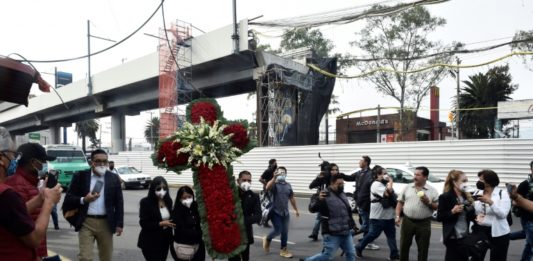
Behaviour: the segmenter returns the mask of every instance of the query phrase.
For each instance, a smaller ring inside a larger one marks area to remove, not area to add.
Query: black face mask
[[[484,182],[481,181],[477,181],[476,184],[477,189],[482,190],[486,189],[485,188],[485,186]]]
[[[388,180],[382,179],[384,180],[379,181],[383,184],[386,185],[388,184]]]

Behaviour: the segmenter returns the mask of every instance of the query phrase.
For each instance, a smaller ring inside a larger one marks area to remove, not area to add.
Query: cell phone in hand
[[[92,194],[99,193],[100,193],[102,189],[104,184],[103,181],[99,180],[97,180],[91,192]]]
[[[48,177],[46,187],[49,188],[54,188],[58,183],[57,179],[54,175],[50,174],[47,174],[47,179]]]

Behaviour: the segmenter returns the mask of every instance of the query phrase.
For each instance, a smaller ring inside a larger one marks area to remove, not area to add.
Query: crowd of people
[[[332,260],[340,247],[345,260],[352,261],[362,257],[365,249],[378,249],[371,243],[382,234],[386,236],[390,260],[408,261],[413,238],[417,245],[417,261],[427,260],[430,244],[432,215],[436,211],[437,220],[442,222],[442,241],[446,249],[444,261],[482,261],[488,253],[491,261],[506,261],[510,240],[526,239],[521,261],[529,261],[533,255],[533,160],[530,164],[531,174],[518,187],[512,186],[501,189],[498,174],[491,170],[479,170],[475,191],[469,190],[467,176],[461,170],[452,170],[447,174],[442,195],[428,183],[429,169],[423,166],[416,167],[413,182],[400,191],[394,191],[393,178],[388,176],[387,169],[378,165],[371,166],[370,156],[362,156],[359,162],[360,171],[350,175],[343,174],[336,163],[323,162],[319,176],[310,182],[309,188],[317,191],[309,206],[309,211],[316,214],[316,220],[309,239],[317,241],[321,232],[322,245],[317,254],[299,260]],[[8,260],[59,260],[59,256],[47,257],[46,235],[49,219],[60,200],[62,190],[59,184],[50,181],[54,175],[47,175],[46,161],[54,160],[40,144],[28,143],[16,148],[7,129],[0,127],[0,214],[0,256]],[[91,155],[91,169],[74,175],[62,205],[63,217],[78,231],[79,260],[93,260],[93,248],[96,241],[99,260],[112,260],[113,246],[113,235],[121,236],[124,226],[124,203],[119,177],[110,169],[107,152],[95,149]],[[146,260],[166,260],[170,254],[174,260],[206,260],[199,210],[194,191],[188,186],[180,186],[173,202],[166,179],[158,175],[151,183],[147,195],[139,202],[139,223],[141,228],[137,244]],[[268,196],[271,200],[267,220],[262,221],[262,225],[270,227],[268,219],[274,228],[262,240],[263,251],[269,253],[273,238],[280,236],[280,257],[293,258],[287,246],[290,215],[289,202],[298,218],[299,212],[291,185],[287,178],[288,170],[271,158],[268,167],[259,180],[264,185],[261,195],[251,190],[252,174],[246,170],[239,172],[236,182],[244,217],[248,245],[241,253],[228,259],[232,261],[251,260],[250,245],[254,243],[253,226],[264,219],[261,201]],[[353,196],[357,205],[358,223],[354,217],[344,186],[344,181],[356,181],[356,189]],[[523,230],[511,232],[511,209],[520,219]],[[400,233],[399,248],[396,239],[397,227]]]

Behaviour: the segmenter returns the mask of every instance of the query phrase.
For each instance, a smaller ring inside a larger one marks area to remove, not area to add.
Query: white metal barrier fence
[[[498,173],[502,184],[506,182],[518,183],[525,179],[530,172],[529,164],[533,159],[533,140],[525,139],[499,139],[497,140],[464,140],[390,143],[318,145],[313,146],[269,147],[255,148],[243,156],[233,164],[235,174],[245,169],[251,172],[253,176],[252,189],[259,191],[262,187],[258,180],[260,176],[267,166],[269,159],[276,158],[279,166],[285,166],[288,171],[287,181],[291,183],[294,191],[298,193],[309,194],[314,192],[308,189],[309,184],[318,174],[321,161],[318,157],[318,151],[325,160],[337,164],[341,172],[347,173],[358,168],[358,162],[362,155],[367,155],[371,157],[372,165],[377,164],[384,166],[391,165],[402,165],[409,161],[414,166],[424,165],[429,168],[431,173],[443,179],[451,169],[459,169],[466,172],[471,182],[477,180],[477,172],[482,169],[491,169]],[[155,176],[160,175],[164,176],[170,184],[192,184],[192,175],[190,170],[185,171],[180,175],[154,167],[150,156],[151,152],[122,152],[117,155],[110,155],[110,159],[115,161],[115,166],[126,165],[134,166],[145,173]]]

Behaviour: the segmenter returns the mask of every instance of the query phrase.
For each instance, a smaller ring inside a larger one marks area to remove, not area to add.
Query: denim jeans
[[[340,247],[344,252],[346,261],[355,261],[355,250],[353,244],[353,239],[350,232],[346,235],[335,235],[323,234],[323,252],[315,255],[311,257],[305,259],[305,261],[326,261],[333,260],[336,250]]]
[[[369,229],[369,211],[365,210],[361,208],[358,208],[358,211],[361,222],[362,223],[361,226],[360,230],[364,232],[364,236],[365,235],[368,233]]]
[[[321,217],[320,213],[317,213],[313,229],[311,235],[313,235],[318,236],[318,235],[320,228],[321,221]]]
[[[396,232],[395,223],[394,219],[370,219],[370,228],[368,234],[364,236],[362,240],[359,242],[355,248],[359,249],[362,252],[368,244],[376,239],[383,232],[385,233],[390,251],[389,258],[399,258],[399,253],[398,248],[396,242]]]
[[[285,248],[287,246],[288,234],[288,229],[290,217],[290,215],[284,216],[282,216],[274,212],[273,212],[271,216],[271,220],[273,224],[274,228],[269,234],[267,237],[267,241],[269,241],[269,242],[275,237],[281,234],[281,248]]]
[[[524,218],[521,218],[521,223],[523,228],[523,232],[524,232],[526,236],[526,240],[525,241],[526,243],[524,249],[522,253],[521,261],[530,261],[533,255],[533,221],[529,221]]]

